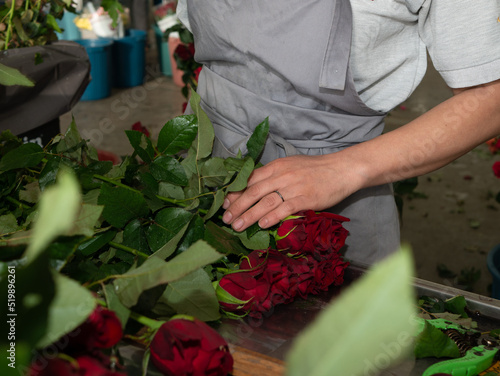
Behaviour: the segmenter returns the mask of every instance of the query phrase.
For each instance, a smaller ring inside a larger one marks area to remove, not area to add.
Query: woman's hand
[[[334,154],[319,156],[308,156],[300,155],[277,159],[254,171],[248,181],[248,186],[244,191],[227,194],[223,207],[226,211],[223,217],[224,223],[231,224],[236,231],[242,231],[257,221],[262,228],[271,227],[290,215],[302,210],[323,210],[336,204],[357,190],[356,179],[352,179],[352,173],[346,170],[346,164],[342,157],[342,151]]]
[[[467,152],[476,146],[500,133],[500,79],[490,83],[469,88],[455,90],[456,95],[430,110],[404,126],[365,142],[347,148],[339,152],[320,156],[296,156],[278,159],[255,171],[250,178],[246,190],[228,195],[223,206],[226,211],[222,219],[238,231],[242,231],[257,221],[263,229],[276,224],[281,220],[299,211],[308,209],[319,211],[331,207],[361,188],[388,183],[425,174],[443,166]]]

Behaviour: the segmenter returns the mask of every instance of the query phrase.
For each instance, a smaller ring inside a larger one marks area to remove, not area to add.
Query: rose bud
[[[153,339],[150,346],[151,358],[155,366],[164,374],[168,376],[224,376],[231,372],[233,367],[233,360],[226,342],[216,331],[203,322],[195,318],[173,318],[161,326]]]
[[[95,310],[91,314],[84,323],[83,323],[71,333],[68,334],[71,348],[90,350],[97,348],[101,349],[105,348],[109,348],[117,344],[121,339],[123,335],[122,325],[115,312],[97,305]]]

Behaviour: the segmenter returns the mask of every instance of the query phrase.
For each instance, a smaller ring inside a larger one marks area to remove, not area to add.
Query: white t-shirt
[[[389,111],[409,97],[421,81],[426,71],[428,51],[435,67],[450,87],[455,88],[474,86],[500,79],[500,0],[350,0],[353,11],[353,34],[350,65],[355,82],[355,86],[364,102],[370,107],[382,111]],[[187,15],[186,0],[178,0],[177,11],[178,18],[186,27],[190,28]]]

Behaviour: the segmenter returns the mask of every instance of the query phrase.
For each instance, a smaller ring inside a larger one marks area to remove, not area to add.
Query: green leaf
[[[27,266],[10,266],[7,271],[5,265],[0,280],[0,290],[4,295],[4,303],[0,308],[0,312],[6,323],[14,318],[15,338],[9,339],[5,330],[4,338],[0,343],[0,349],[3,354],[7,354],[11,342],[15,342],[16,356],[15,364],[18,371],[28,367],[32,355],[31,351],[42,337],[46,334],[49,318],[49,306],[55,295],[54,281],[48,265],[48,258],[45,254],[40,256]],[[7,275],[13,275],[15,279],[15,290],[14,305],[12,305],[12,298],[8,296],[8,285],[13,279]],[[1,356],[0,365],[3,374],[8,369],[6,356]],[[26,355],[23,350],[27,347],[30,351]],[[3,324],[5,329],[7,324]],[[19,372],[15,374],[25,374]]]
[[[298,376],[365,375],[367,367],[371,366],[376,371],[380,371],[379,357],[384,356],[384,367],[404,356],[411,350],[414,335],[417,328],[415,324],[414,292],[412,286],[413,268],[410,249],[404,248],[375,266],[365,275],[355,282],[328,307],[321,312],[315,321],[298,336],[286,357],[287,376]]]
[[[96,307],[96,302],[91,292],[75,281],[58,273],[54,273],[54,279],[56,286],[56,295],[49,309],[49,318],[47,331],[45,336],[38,342],[37,347],[42,348],[51,344],[83,323]]]
[[[39,181],[38,179],[39,186],[42,191],[48,186],[55,184],[61,163],[61,157],[47,156],[47,161],[40,174]]]
[[[225,195],[223,191],[221,190],[217,190],[214,196],[214,199],[211,206],[205,216],[203,218],[205,222],[215,215],[222,206],[224,201]]]
[[[30,79],[21,73],[18,69],[12,68],[0,63],[0,85],[9,86],[17,85],[31,87],[35,86],[35,82]]]
[[[246,248],[242,246],[241,241],[235,236],[231,234],[211,221],[206,222],[205,240],[219,252],[225,254],[248,254],[249,252]]]
[[[236,191],[240,191],[246,188],[247,186],[248,179],[253,171],[255,166],[253,159],[247,158],[244,163],[242,168],[239,172],[235,179],[228,187],[228,191],[232,192]]]
[[[218,253],[204,241],[200,240],[184,252],[180,254],[170,261],[166,262],[156,257],[152,257],[148,259],[139,267],[116,278],[114,282],[115,290],[121,301],[126,307],[131,307],[136,304],[139,297],[142,292],[156,286],[172,282],[177,280],[200,268],[217,261],[223,256]]]
[[[118,0],[102,0],[101,5],[105,11],[107,11],[113,21],[112,22],[112,26],[115,27],[118,25],[118,21],[117,21],[120,16],[120,13],[124,13],[123,7],[122,6]]]
[[[445,310],[452,313],[458,314],[462,317],[467,319],[468,315],[465,310],[467,308],[467,304],[466,300],[464,296],[455,296],[444,301],[445,305]]]
[[[219,304],[213,287],[211,281],[204,269],[199,269],[176,281],[169,283],[159,302],[167,305],[173,308],[179,314],[184,314],[193,316],[202,321],[214,321],[220,318],[219,309]]]
[[[37,203],[39,199],[41,193],[39,185],[37,181],[33,181],[33,182],[26,184],[23,189],[19,191],[19,199],[26,202],[33,203]]]
[[[269,118],[266,118],[263,122],[258,125],[249,139],[247,143],[248,155],[255,162],[257,162],[264,148],[267,138],[269,131]]]
[[[79,162],[83,161],[82,160],[82,149],[87,147],[86,141],[84,141],[78,131],[74,118],[70,124],[63,137],[59,142],[56,147],[56,151]]]
[[[147,240],[145,229],[142,226],[141,221],[137,220],[133,220],[129,223],[128,223],[123,232],[123,245],[137,250],[147,254],[151,253]]]
[[[24,42],[28,41],[30,39],[29,37],[26,33],[22,24],[21,20],[16,16],[14,16],[12,20],[12,22],[14,26],[19,38]]]
[[[130,310],[121,303],[117,295],[114,290],[114,286],[111,284],[106,284],[104,287],[104,291],[106,298],[107,308],[115,312],[121,323],[123,328],[125,328],[128,320],[130,316]]]
[[[214,137],[214,131],[213,126],[210,120],[206,114],[202,109],[200,105],[201,98],[194,90],[191,95],[190,104],[192,109],[198,120],[198,133],[196,141],[197,145],[197,155],[196,159],[200,160],[207,157],[211,154],[213,145]]]
[[[249,238],[247,231],[241,232],[237,232],[228,227],[224,229],[233,235],[240,239],[244,246],[252,250],[258,250],[267,249],[270,244],[270,235],[268,231],[259,231],[254,234]]]
[[[139,157],[146,163],[150,163],[154,157],[155,153],[151,140],[143,133],[139,131],[131,130],[126,130],[125,132],[128,138],[130,143]]]
[[[175,185],[182,186],[186,186],[188,183],[188,179],[185,171],[183,167],[178,160],[172,157],[168,156],[160,156],[150,165],[151,173],[156,180],[170,183]]]
[[[17,148],[10,151],[1,158],[0,163],[0,172],[3,172],[15,169],[22,168],[28,168],[35,167],[41,162],[44,157],[44,153],[42,148],[38,144],[34,143],[27,143],[23,144]]]
[[[224,164],[224,159],[216,157],[214,157],[207,160],[201,167],[201,177],[205,185],[209,187],[218,187],[222,186],[227,179],[227,177],[233,174],[228,172]]]
[[[57,184],[50,187],[45,190],[41,197],[39,205],[39,214],[33,229],[32,238],[24,256],[30,261],[36,258],[57,236],[65,234],[72,228],[80,207],[81,198],[79,185],[74,175],[67,170],[63,170],[60,175]]]
[[[179,200],[181,200],[185,199],[185,197],[183,189],[179,186],[174,185],[169,183],[161,182],[159,184],[158,195],[162,197],[167,197]]]
[[[99,234],[97,234],[88,240],[84,242],[78,247],[78,251],[84,256],[89,256],[99,250],[113,240],[117,232],[114,230],[109,230]]]
[[[440,329],[425,321],[425,325],[423,330],[415,340],[414,349],[416,358],[435,357],[439,358],[444,357],[456,358],[460,356],[460,352],[456,343],[450,338]]]
[[[147,233],[148,241],[150,246],[153,251],[157,251],[167,243],[187,224],[188,224],[193,216],[193,214],[181,208],[170,207],[162,210],[155,216],[154,224],[149,227]]]
[[[83,237],[71,236],[63,236],[59,237],[49,244],[47,251],[49,255],[50,259],[50,265],[53,269],[58,271],[62,270],[68,261],[69,261],[81,242]]]
[[[147,216],[149,212],[149,209],[146,201],[141,193],[137,191],[123,187],[112,187],[106,184],[102,184],[101,191],[98,201],[98,205],[104,205],[102,216],[105,220],[113,226],[120,228],[124,227],[130,220]]]
[[[89,237],[93,236],[95,229],[104,207],[99,205],[86,204],[82,204],[80,211],[76,219],[72,228],[66,235],[83,235]]]
[[[16,217],[11,213],[8,214],[0,216],[0,236],[16,231],[18,229],[18,225]]]
[[[181,243],[178,245],[177,250],[178,252],[182,252],[189,248],[193,244],[197,241],[204,238],[205,229],[205,225],[203,219],[199,215],[195,215],[190,222]]]
[[[191,145],[195,139],[198,131],[197,119],[195,115],[181,115],[167,122],[158,135],[158,140],[157,149],[161,154],[172,155],[179,153],[180,151],[187,150]]]
[[[175,251],[178,245],[185,233],[189,225],[189,221],[179,230],[175,236],[170,239],[170,240],[154,253],[149,257],[155,257],[164,260],[171,256]]]
[[[48,13],[47,12],[46,21],[47,25],[48,25],[57,32],[62,32],[55,18],[52,14]]]

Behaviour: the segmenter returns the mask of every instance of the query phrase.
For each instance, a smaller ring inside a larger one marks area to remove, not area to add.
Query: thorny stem
[[[138,250],[134,249],[130,247],[125,246],[122,244],[111,241],[110,240],[109,245],[113,247],[124,251],[132,254],[135,256],[139,256],[146,259],[150,256]]]
[[[152,329],[155,330],[159,328],[164,322],[165,321],[158,321],[142,315],[132,311],[130,313],[130,318],[131,318],[141,324],[147,326]]]
[[[97,179],[111,184],[119,187],[127,189],[140,194],[141,192],[122,183],[106,177],[101,175],[96,174],[92,176]]]
[[[31,207],[7,195],[6,200],[9,201],[17,206],[22,207],[24,209],[30,209]]]
[[[15,10],[15,0],[12,0],[10,12],[9,10],[9,19],[7,23],[8,25],[6,33],[5,43],[4,46],[4,50],[7,50],[9,45],[10,38],[11,38],[13,23],[14,14]]]

